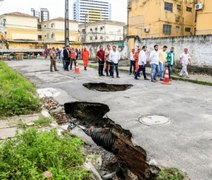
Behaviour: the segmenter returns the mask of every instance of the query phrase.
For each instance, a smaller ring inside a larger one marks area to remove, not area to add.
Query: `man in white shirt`
[[[188,50],[186,47],[184,50],[184,54],[183,52],[180,57],[180,62],[182,66],[181,72],[178,74],[181,76],[185,75],[188,79],[189,78],[187,68],[188,64],[191,64],[191,58],[189,52],[188,54]]]
[[[139,68],[137,72],[135,74],[135,79],[139,79],[138,78],[140,71],[142,71],[144,79],[144,80],[150,80],[148,79],[147,79],[146,74],[146,64],[147,60],[146,62],[147,57],[146,56],[147,46],[143,46],[141,51],[139,52],[138,61]]]
[[[158,71],[159,58],[158,49],[158,45],[154,45],[154,50],[150,53],[150,57],[148,58],[150,58],[151,66],[151,82],[155,82],[157,81],[156,78]]]
[[[116,72],[116,77],[119,78],[118,63],[120,59],[120,55],[119,51],[116,50],[116,46],[113,46],[112,49],[111,53],[110,51],[110,56],[109,58],[112,63],[111,64],[110,71],[110,75],[113,79],[114,77],[114,67]]]
[[[130,51],[130,58],[129,56],[130,64],[130,76],[132,73],[132,67],[133,69],[133,73],[135,73],[135,61],[134,57],[135,49],[132,49],[131,53]]]

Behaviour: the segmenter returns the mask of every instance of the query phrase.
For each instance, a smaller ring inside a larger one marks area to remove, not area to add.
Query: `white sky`
[[[10,12],[14,12],[18,11],[24,13],[31,14],[31,8],[33,8],[38,11],[42,8],[48,8],[48,9],[50,13],[50,19],[58,17],[64,17],[64,12],[65,0],[3,0],[5,1],[0,0],[0,14],[2,14]],[[127,22],[127,0],[103,0],[111,3],[112,11],[112,20],[118,21]],[[70,19],[72,19],[73,18],[72,5],[75,0],[69,0],[70,6]]]

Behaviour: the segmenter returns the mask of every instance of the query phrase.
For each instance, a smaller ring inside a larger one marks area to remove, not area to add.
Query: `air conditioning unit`
[[[149,28],[145,27],[144,30],[145,33],[147,33],[151,30]]]
[[[204,7],[202,3],[199,3],[195,4],[195,10],[200,10],[204,8],[202,7]]]

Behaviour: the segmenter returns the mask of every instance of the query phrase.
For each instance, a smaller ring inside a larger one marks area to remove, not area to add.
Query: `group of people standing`
[[[84,66],[84,70],[87,70],[89,57],[90,55],[89,50],[88,52],[87,48],[83,48],[82,51],[80,51],[77,49],[71,48],[68,46],[67,46],[63,48],[63,64],[64,70],[68,71],[69,69],[72,70],[73,63],[76,69],[77,61],[80,57],[83,59]]]
[[[151,78],[151,82],[156,82],[157,80],[157,76],[161,77],[160,78],[160,81],[163,81],[164,77],[165,69],[166,66],[168,69],[169,75],[169,79],[171,79],[171,76],[173,68],[174,63],[176,56],[174,51],[174,47],[170,47],[170,51],[167,52],[167,47],[165,44],[162,49],[159,50],[158,45],[154,45],[154,49],[150,54],[148,59],[150,62],[151,71],[150,74]],[[138,48],[136,52],[135,49],[132,49],[129,59],[130,59],[130,73],[131,75],[133,71],[134,73],[134,78],[137,79],[140,77],[140,72],[142,71],[144,79],[149,80],[146,75],[146,71],[147,57],[146,53],[147,51],[147,46],[143,46],[141,50],[138,46]],[[182,69],[179,75],[181,76],[185,75],[188,79],[188,74],[187,67],[191,62],[191,58],[188,52],[188,48],[185,48],[183,53],[181,54],[180,59],[180,64],[181,62]]]
[[[118,65],[120,58],[120,54],[115,45],[111,47],[113,48],[111,49],[110,45],[107,45],[107,47],[104,51],[102,46],[101,45],[96,55],[96,57],[98,61],[98,72],[99,76],[105,76],[106,73],[106,76],[114,78],[114,70],[116,73],[116,77],[119,78],[120,78],[119,74]],[[105,70],[105,75],[104,73]]]
[[[85,48],[82,49],[82,51],[78,49],[71,48],[68,46],[67,46],[62,48],[64,49],[60,51],[60,55],[58,57],[58,50],[53,47],[48,50],[47,57],[49,54],[50,58],[50,62],[51,60],[50,67],[50,71],[53,72],[53,66],[55,71],[58,71],[56,66],[56,62],[57,58],[62,59],[64,71],[65,70],[67,71],[72,70],[73,64],[76,69],[77,61],[80,58],[84,59],[83,60],[84,66],[84,70],[87,70],[89,57],[90,56],[89,51]]]

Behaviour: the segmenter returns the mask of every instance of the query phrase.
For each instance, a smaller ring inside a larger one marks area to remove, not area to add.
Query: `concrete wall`
[[[164,46],[162,45],[167,45],[169,50],[171,46],[175,47],[176,56],[176,60],[179,60],[179,57],[183,51],[184,47],[188,48],[190,53],[192,57],[192,65],[195,66],[202,67],[207,66],[212,67],[212,35],[208,36],[193,36],[187,37],[165,38],[161,38],[141,39],[141,41],[135,41],[134,43],[134,47],[146,45],[148,46],[148,55],[153,49],[153,45],[158,44],[160,49]],[[119,49],[121,54],[121,58],[123,59],[127,59],[128,55],[128,46],[127,41],[117,41],[113,42],[91,43],[84,44],[83,47],[87,47],[91,53],[91,58],[95,58],[97,52],[100,44],[105,48],[107,44],[119,46],[120,47]],[[119,45],[123,44],[124,46],[122,47]]]
[[[163,45],[167,45],[169,50],[171,46],[175,47],[176,56],[176,60],[179,60],[179,57],[181,53],[182,53],[184,48],[188,48],[190,53],[192,57],[192,65],[201,67],[205,66],[209,66],[212,67],[212,35],[208,35],[210,36],[194,36],[186,37],[166,38],[159,38],[145,39],[141,39],[141,42],[135,41],[135,47],[138,45],[142,46],[147,44],[149,53],[153,48],[154,44],[158,44],[160,49]]]

